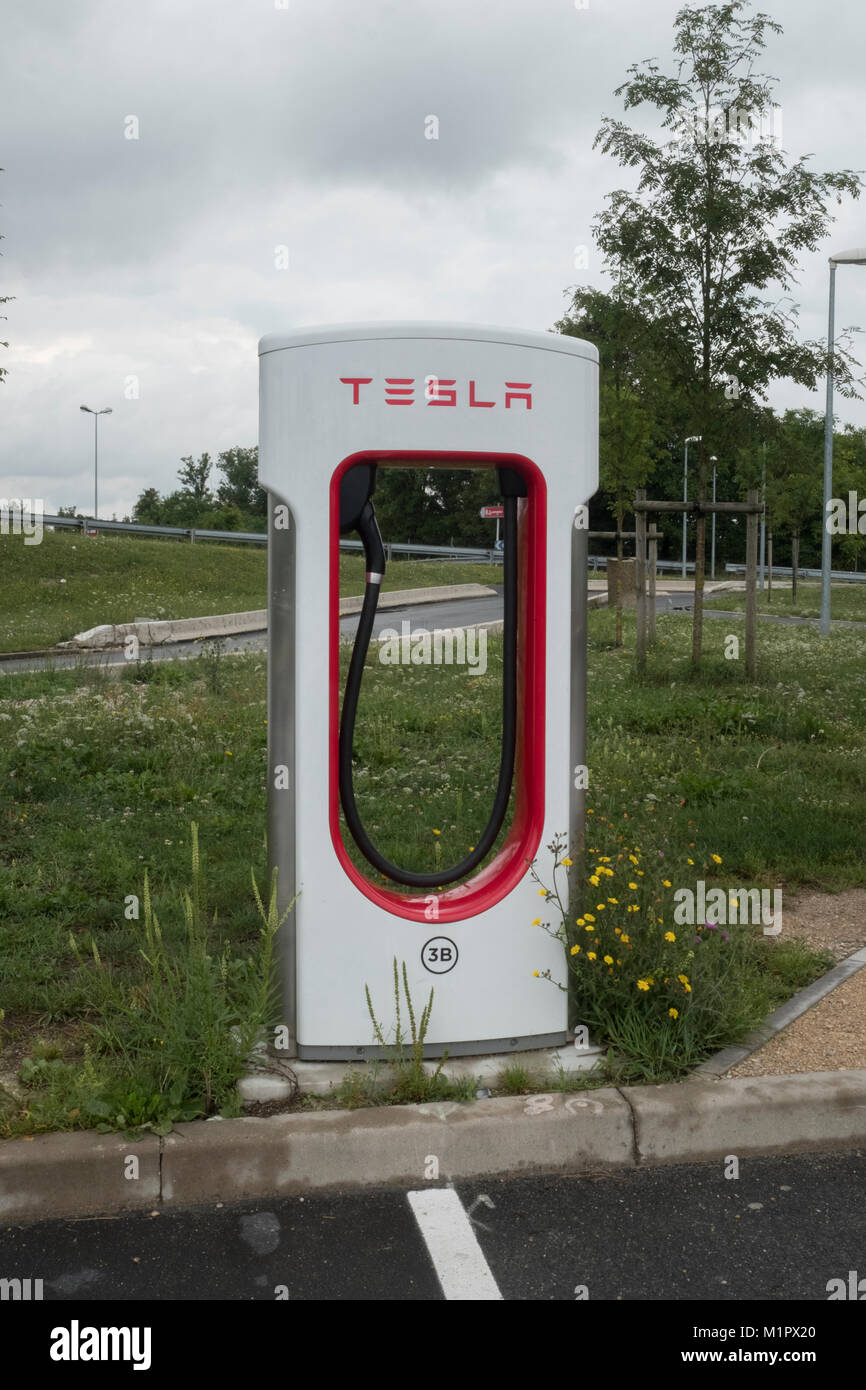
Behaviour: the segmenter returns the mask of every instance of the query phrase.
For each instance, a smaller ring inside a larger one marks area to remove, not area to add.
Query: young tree
[[[768,34],[781,34],[781,26],[765,13],[749,14],[746,0],[679,10],[674,23],[675,73],[663,74],[654,59],[628,68],[629,79],[617,89],[627,109],[648,105],[662,115],[658,138],[606,116],[594,141],[624,167],[639,170],[638,189],[613,191],[593,228],[596,240],[622,291],[666,334],[672,376],[689,400],[693,434],[700,437],[697,458],[697,499],[706,500],[711,455],[721,455],[718,439],[723,411],[765,399],[768,383],[786,377],[814,390],[830,365],[822,342],[800,342],[794,335],[798,306],[784,307],[802,252],[815,251],[833,219],[827,205],[830,197],[859,196],[861,180],[853,171],[819,174],[807,168],[808,155],[791,161],[767,123],[778,115],[772,79],[754,71]],[[698,518],[692,665],[700,664],[706,526]],[[835,356],[836,383],[842,395],[857,396],[848,352],[837,345]]]

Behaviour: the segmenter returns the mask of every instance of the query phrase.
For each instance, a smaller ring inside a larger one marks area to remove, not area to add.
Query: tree
[[[191,456],[182,457],[181,462],[181,467],[177,473],[182,486],[181,491],[187,494],[197,502],[202,503],[211,501],[211,496],[207,486],[212,464],[209,454],[204,452],[196,462]]]
[[[159,492],[154,486],[144,490],[136,501],[133,510],[133,520],[141,524],[157,525],[164,524],[163,513],[163,503]]]
[[[749,15],[746,0],[679,10],[674,22],[675,75],[664,75],[653,59],[629,68],[629,79],[617,89],[627,109],[648,104],[662,114],[661,127],[672,135],[658,138],[606,116],[594,142],[625,167],[639,170],[638,189],[613,191],[592,229],[607,264],[625,295],[666,335],[672,377],[689,402],[692,434],[699,436],[697,483],[698,501],[706,501],[711,454],[721,455],[719,436],[725,411],[764,400],[769,382],[786,377],[814,390],[829,366],[827,348],[820,342],[800,342],[793,333],[799,308],[788,299],[801,253],[815,250],[833,219],[826,205],[830,196],[859,195],[862,180],[852,171],[818,174],[807,168],[808,155],[790,162],[775,134],[768,138],[764,122],[779,109],[773,102],[773,80],[754,71],[768,34],[781,34],[781,26],[764,13]],[[702,516],[697,523],[695,593],[692,662],[700,664],[706,526]],[[847,348],[837,344],[834,371],[841,395],[857,396]]]
[[[635,305],[616,292],[610,295],[594,289],[579,289],[574,292],[569,315],[555,325],[557,332],[590,340],[599,350],[600,369],[599,430],[600,485],[610,501],[619,534],[624,528],[626,514],[633,512],[634,491],[647,483],[659,459],[668,455],[665,438],[670,422],[666,417],[671,404],[660,348],[652,326]],[[616,611],[616,646],[622,646],[622,596],[618,585]],[[616,544],[617,558],[623,558],[622,538],[618,534]]]
[[[490,469],[402,467],[389,465],[378,467],[374,502],[381,531],[386,538],[396,541],[423,541],[430,544],[455,545],[492,546],[494,522],[482,520],[479,515],[481,506],[501,501],[495,473]]]
[[[847,425],[842,434],[836,434],[834,444],[834,491],[837,497],[845,501],[847,510],[850,493],[856,493],[858,506],[866,496],[866,430]],[[836,541],[844,568],[851,567],[856,570],[866,557],[866,515],[855,508],[856,516],[849,513],[845,530]],[[851,529],[852,522],[856,529]]]
[[[821,516],[823,501],[823,483],[821,463],[823,455],[824,416],[810,408],[785,411],[768,443],[766,454],[767,478],[767,515],[774,525],[781,525],[791,532],[792,604],[796,601],[801,536],[805,528]]]
[[[258,446],[246,447],[236,446],[220,453],[218,457],[218,467],[225,477],[217,486],[216,497],[223,506],[233,506],[243,512],[261,516],[267,516],[267,491],[258,484]]]

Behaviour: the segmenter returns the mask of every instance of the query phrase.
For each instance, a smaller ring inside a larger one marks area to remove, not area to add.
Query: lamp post
[[[822,577],[820,623],[820,632],[825,636],[830,634],[830,607],[831,539],[827,524],[828,518],[827,513],[832,494],[833,428],[833,390],[834,380],[833,363],[834,341],[835,275],[837,264],[866,265],[866,247],[861,247],[829,256],[830,278],[829,284],[828,349],[829,359],[827,379],[823,491],[822,539]]]
[[[711,534],[711,578],[715,581],[716,555],[716,514],[714,510],[712,515]],[[716,491],[717,469],[716,471],[717,456],[711,456],[710,460],[713,464],[712,495],[714,505],[716,501]]]
[[[112,407],[97,411],[85,405],[81,405],[79,410],[94,415],[94,520],[98,520],[98,416],[112,413]]]
[[[687,575],[687,515],[684,510],[682,528],[682,578],[685,579]],[[688,454],[688,446],[690,442],[699,442],[702,436],[690,436],[685,439],[684,464],[684,478],[683,501],[687,503]]]

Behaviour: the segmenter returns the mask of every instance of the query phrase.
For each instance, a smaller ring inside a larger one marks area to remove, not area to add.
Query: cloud
[[[384,318],[451,318],[546,329],[563,313],[568,285],[605,282],[590,236],[606,193],[634,179],[591,145],[602,115],[622,111],[614,92],[631,63],[655,55],[669,69],[671,29],[680,1],[592,0],[584,11],[565,0],[365,0],[290,0],[285,10],[266,0],[152,0],[146,7],[123,0],[49,0],[19,9],[6,29],[7,139],[0,193],[8,324],[0,492],[33,495],[37,482],[52,507],[92,496],[92,429],[78,404],[112,405],[113,415],[100,423],[100,493],[106,513],[128,511],[143,487],[173,488],[180,456],[256,440],[258,336],[297,324]],[[845,44],[807,0],[785,0],[783,39],[772,40],[765,68],[780,75],[786,145],[815,152],[815,168],[857,167],[863,119],[860,61],[866,17],[853,3],[844,7]],[[810,256],[800,285],[803,336],[822,337],[826,306],[826,262]],[[839,283],[839,322],[857,322],[866,290],[855,269]],[[862,207],[843,205],[832,246],[862,243]],[[577,244],[591,245],[588,270],[573,267]],[[803,403],[800,392],[782,387],[780,403]],[[866,424],[866,410],[845,403],[846,415]],[[132,376],[139,378],[138,398],[126,394]],[[287,247],[288,269],[278,269],[280,247]]]

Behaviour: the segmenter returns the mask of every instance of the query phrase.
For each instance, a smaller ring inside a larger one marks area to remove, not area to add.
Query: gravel
[[[733,1077],[776,1075],[866,1068],[866,971],[864,967],[752,1055],[725,1075]],[[866,945],[866,889],[852,889],[836,895],[815,892],[800,895],[797,900],[786,903],[780,940],[798,937],[814,948],[829,950],[838,962]]]

